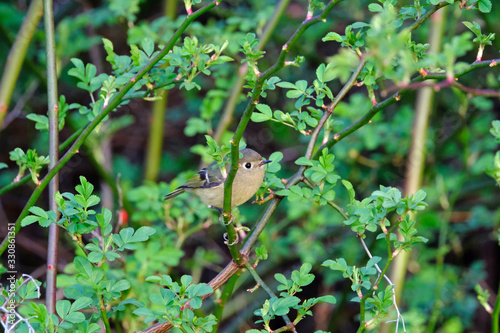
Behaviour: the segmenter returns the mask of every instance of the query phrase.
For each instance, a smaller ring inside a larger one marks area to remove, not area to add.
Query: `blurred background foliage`
[[[216,214],[203,206],[197,199],[186,195],[167,202],[161,201],[164,195],[178,186],[206,162],[205,134],[216,135],[228,100],[237,81],[242,57],[239,42],[249,31],[261,35],[278,5],[276,1],[235,1],[224,1],[188,28],[185,36],[196,36],[200,44],[228,45],[224,54],[236,60],[212,67],[210,76],[198,76],[195,81],[201,89],[170,89],[162,101],[134,99],[114,112],[106,123],[86,141],[85,146],[60,172],[61,192],[72,191],[80,175],[84,175],[101,195],[105,206],[135,228],[145,225],[154,227],[156,232],[120,265],[108,267],[108,273],[129,279],[132,287],[127,295],[148,303],[147,297],[157,286],[143,281],[147,275],[170,274],[175,280],[184,274],[191,274],[195,282],[206,282],[217,274],[231,258],[222,239],[223,229]],[[400,304],[408,332],[485,332],[490,330],[489,314],[479,305],[474,287],[478,284],[495,296],[500,277],[500,250],[497,233],[500,224],[499,187],[484,171],[491,167],[498,144],[490,134],[491,123],[500,116],[498,98],[471,97],[457,88],[443,88],[434,96],[426,143],[422,143],[427,151],[423,184],[429,206],[417,216],[419,233],[430,241],[413,248]],[[284,200],[259,239],[269,252],[269,258],[258,265],[258,272],[274,288],[274,273],[288,274],[305,262],[312,264],[316,280],[304,289],[304,297],[331,294],[337,296],[337,305],[323,304],[314,308],[314,315],[301,322],[298,331],[353,332],[357,327],[358,304],[349,302],[354,295],[340,273],[320,267],[326,259],[344,258],[350,263],[363,263],[367,257],[355,234],[343,225],[343,218],[329,207],[313,205],[309,202]],[[97,73],[110,72],[101,38],[112,40],[116,54],[129,54],[131,44],[140,44],[146,37],[159,45],[167,43],[186,13],[181,1],[116,0],[55,1],[57,57],[59,74],[59,92],[70,103],[89,104],[89,93],[75,87],[76,79],[68,75],[73,56],[96,65]],[[403,188],[408,160],[417,92],[409,91],[397,102],[376,115],[369,124],[344,139],[330,151],[335,155],[335,171],[353,184],[359,198],[366,198],[381,185]],[[8,185],[18,173],[14,163],[9,160],[9,152],[18,147],[36,149],[39,155],[48,156],[47,131],[37,131],[27,114],[46,114],[44,30],[40,24],[31,43],[0,132],[0,160],[9,166],[0,171],[0,187]],[[367,0],[342,1],[329,15],[327,21],[308,30],[290,52],[290,58],[304,56],[300,67],[288,66],[279,73],[282,81],[315,80],[317,67],[339,53],[338,42],[320,40],[329,32],[344,33],[346,26],[358,21],[368,22],[371,15]],[[276,122],[251,123],[243,136],[248,145],[267,157],[278,151],[284,153],[277,176],[286,179],[298,169],[293,162],[304,153],[308,137]],[[242,332],[256,326],[253,313],[266,297],[264,291],[246,292],[255,284],[248,273],[243,273],[224,311],[220,332]],[[19,270],[44,281],[47,240],[45,229],[35,225],[22,229],[18,236]],[[307,1],[290,1],[264,47],[266,53],[258,66],[262,71],[273,64],[283,45],[304,19]],[[443,43],[468,30],[462,21],[477,21],[485,33],[500,33],[496,20],[500,15],[500,6],[493,6],[491,13],[484,14],[476,10],[461,10],[457,3],[445,9]],[[8,0],[0,3],[0,64],[4,64],[29,2]],[[361,117],[373,106],[365,87],[355,87],[334,111],[332,133],[338,132]],[[6,234],[5,221],[15,221],[35,185],[31,183],[2,194],[0,201],[1,233]],[[497,68],[482,68],[460,78],[460,83],[470,87],[499,89],[499,74]],[[71,276],[75,244],[65,235],[60,237],[59,271],[68,274],[59,277],[58,285],[65,288],[73,283]],[[153,157],[149,153],[155,106],[164,109],[164,116],[161,154]],[[285,88],[268,92],[264,102],[274,110],[293,112],[295,100],[287,99]],[[227,143],[247,102],[245,89],[236,95],[236,106],[230,125],[220,133],[220,142]],[[238,223],[250,226],[263,214],[264,206],[247,203],[236,211]],[[86,116],[69,109],[60,141],[67,138],[87,122]],[[144,327],[130,309],[113,319],[127,332]],[[415,42],[426,43],[430,37],[428,21],[412,35]],[[500,41],[497,37],[484,51],[483,59],[497,59]],[[335,202],[343,208],[349,201],[347,192],[337,185]],[[467,64],[475,61],[476,48],[471,48],[457,59]],[[373,238],[366,240],[374,253],[385,251]],[[328,84],[335,96],[344,83],[335,79]],[[156,157],[160,160],[158,172],[147,170]],[[48,196],[46,192],[36,205],[47,208]],[[397,8],[413,5],[415,1],[398,1]]]

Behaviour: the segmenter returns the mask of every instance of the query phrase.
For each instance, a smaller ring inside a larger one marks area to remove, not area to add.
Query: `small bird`
[[[231,207],[236,207],[248,201],[257,191],[260,187],[263,181],[265,173],[265,165],[272,161],[263,159],[261,155],[252,149],[246,148],[240,151],[242,156],[239,160],[239,167],[235,176],[232,187]],[[215,209],[222,210],[224,197],[224,185],[225,179],[222,174],[220,168],[216,167],[216,162],[212,162],[209,166],[201,170],[184,184],[165,196],[165,201],[186,192],[193,193],[199,197],[202,202]],[[227,164],[226,169],[228,173],[232,165]]]

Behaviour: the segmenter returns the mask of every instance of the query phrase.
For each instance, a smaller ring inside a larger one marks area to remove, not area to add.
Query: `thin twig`
[[[396,296],[394,292],[393,295],[393,304],[395,308],[397,314],[396,327],[395,332],[397,333],[398,331],[399,320],[401,320],[403,328],[403,331],[406,332],[405,324],[404,323],[404,319],[399,310],[398,305],[397,307]],[[368,255],[371,260],[372,256],[372,255],[363,239],[364,238],[359,237],[365,251]],[[378,276],[376,284],[382,274],[382,271],[378,264],[373,265],[379,273],[379,278]],[[394,285],[392,282],[386,274],[383,274],[384,279],[385,278],[389,285],[393,286],[394,289]],[[389,321],[387,323],[391,322],[393,321]]]
[[[252,265],[247,262],[245,264],[246,269],[250,272],[250,273],[258,285],[263,288],[270,297],[277,297],[267,284],[263,281],[255,270]],[[288,327],[291,327],[295,333],[296,333],[296,330],[293,324],[286,314],[282,316],[282,317]]]
[[[50,156],[49,168],[53,168],[59,158],[59,116],[57,80],[55,33],[54,28],[53,5],[52,0],[44,0],[44,19],[47,65],[47,84],[48,106],[49,130],[49,158]],[[48,313],[55,313],[56,293],[58,246],[59,227],[54,223],[49,226],[47,261],[47,271],[46,304]],[[49,183],[49,208],[55,215],[57,220],[60,216],[57,203],[55,198],[56,194],[59,190],[59,174],[55,173]]]

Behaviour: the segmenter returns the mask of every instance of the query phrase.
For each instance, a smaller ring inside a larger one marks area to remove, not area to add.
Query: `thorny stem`
[[[59,119],[57,79],[56,54],[53,9],[53,5],[52,0],[44,0],[44,20],[46,47],[47,65],[47,80],[49,131],[49,155],[50,157],[49,168],[53,168],[59,157],[59,151],[58,147],[59,137]],[[47,259],[47,268],[46,273],[47,277],[46,298],[46,305],[49,313],[55,313],[56,293],[57,268],[58,248],[58,238],[59,230],[57,224],[51,224],[49,228]],[[49,209],[54,212],[57,220],[59,216],[58,206],[54,196],[59,190],[59,178],[58,173],[55,173],[49,184]]]

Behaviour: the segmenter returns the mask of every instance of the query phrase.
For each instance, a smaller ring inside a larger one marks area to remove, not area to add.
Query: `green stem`
[[[80,147],[88,136],[102,121],[110,112],[120,105],[123,98],[126,94],[134,85],[141,78],[159,61],[170,51],[186,29],[194,20],[204,13],[216,6],[216,3],[210,3],[188,16],[162,51],[154,58],[129,81],[112,99],[107,107],[103,109],[89,125],[85,129],[70,148],[42,180],[39,186],[35,189],[16,222],[15,231],[15,235],[20,230],[22,219],[29,214],[29,208],[33,206],[42,192],[49,182],[69,160],[71,157],[77,153]],[[4,252],[8,245],[10,240],[16,236],[9,234],[0,245],[0,256]]]
[[[25,18],[17,35],[14,43],[8,55],[0,83],[0,129],[10,103],[13,91],[29,46],[43,12],[43,5],[42,0],[34,0],[31,3]]]
[[[267,284],[265,283],[255,270],[252,265],[247,262],[245,265],[246,268],[252,276],[256,283],[266,291],[266,292],[271,298],[273,297],[277,297]]]
[[[46,47],[47,69],[48,107],[49,129],[49,158],[50,156],[49,168],[53,168],[59,157],[59,120],[57,78],[55,34],[54,29],[53,4],[52,0],[44,0],[44,20]],[[59,227],[55,224],[51,224],[49,228],[47,262],[47,278],[46,301],[46,306],[49,313],[55,313],[57,271],[58,241]],[[54,197],[59,190],[59,180],[57,172],[50,181],[49,186],[49,209],[55,213],[57,220],[59,217],[58,205]]]
[[[420,27],[420,26],[436,12],[440,9],[450,4],[451,3],[445,2],[447,1],[442,1],[442,2],[436,5],[422,16],[410,26],[407,28],[409,31],[413,31]]]
[[[45,74],[45,72],[40,69],[39,65],[35,63],[32,59],[28,58],[24,58],[24,62],[29,69],[35,76],[38,82],[42,87],[44,89],[46,89],[47,85]],[[14,44],[14,38],[10,36],[10,32],[0,21],[0,37],[2,37],[7,45],[10,49]],[[40,11],[40,18],[42,14]],[[35,89],[39,87],[37,86]]]
[[[500,321],[500,281],[499,284],[497,294],[497,298],[492,314],[492,333],[499,333]]]
[[[162,90],[159,95],[161,99],[157,100],[153,103],[152,114],[148,141],[147,152],[145,163],[145,180],[156,181],[159,173],[160,167],[164,125],[166,115],[168,95],[168,90]]]
[[[145,161],[145,180],[156,181],[160,170],[161,158],[161,153],[163,144],[164,126],[167,110],[168,90],[160,90],[159,95],[160,99],[154,101],[152,108],[152,115],[151,119],[146,158]],[[164,4],[165,10],[165,16],[171,20],[175,20],[175,15],[177,4],[177,0],[165,0]]]
[[[225,305],[226,305],[227,301],[232,294],[236,283],[239,277],[241,276],[242,270],[239,270],[228,280],[222,292],[221,298],[216,302],[216,307],[213,314],[216,318],[217,326],[214,328],[213,333],[217,333],[218,329],[218,325],[221,321]]]
[[[107,314],[106,307],[104,303],[103,296],[101,295],[97,295],[98,298],[100,310],[100,315],[105,327],[106,331],[106,333],[111,333],[111,329],[109,321]]]

